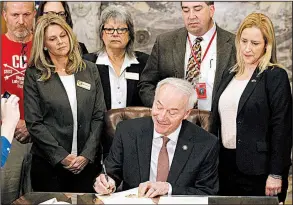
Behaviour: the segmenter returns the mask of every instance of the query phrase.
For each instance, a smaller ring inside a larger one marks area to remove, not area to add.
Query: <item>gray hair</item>
[[[103,29],[105,24],[108,20],[112,18],[118,21],[118,22],[122,22],[127,24],[129,36],[129,41],[126,47],[126,52],[130,57],[134,57],[134,42],[135,36],[133,20],[130,12],[123,7],[124,6],[116,5],[110,5],[102,11],[100,19],[99,32],[99,36],[101,44],[101,48],[100,51],[105,51],[105,45],[102,39]]]
[[[189,97],[189,98],[187,106],[187,110],[192,109],[197,101],[197,95],[195,90],[192,84],[189,82],[185,80],[177,78],[170,77],[160,81],[157,85],[155,93],[156,96],[158,92],[163,85],[171,85],[173,86]],[[178,100],[180,100],[179,98]]]
[[[5,11],[6,13],[7,9],[7,3],[10,3],[8,1],[4,1],[3,4],[3,11]],[[35,10],[35,1],[29,1],[33,3],[33,10]],[[12,2],[12,1],[11,0],[11,2]]]

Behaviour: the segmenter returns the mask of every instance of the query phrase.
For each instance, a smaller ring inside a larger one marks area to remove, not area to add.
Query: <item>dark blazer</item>
[[[111,91],[109,75],[109,69],[107,65],[97,65],[99,72],[103,88],[106,106],[107,110],[111,109]],[[139,80],[135,80],[127,79],[127,95],[126,106],[142,106],[142,104],[141,100],[139,96],[137,85]],[[126,72],[130,72],[137,73],[141,76],[141,74],[146,64],[149,55],[142,52],[135,51],[135,55],[139,63],[140,64],[133,64],[129,67],[126,68]],[[83,56],[83,58],[92,62],[96,63],[97,57],[98,57],[97,53],[91,53]]]
[[[292,98],[288,76],[285,70],[277,67],[274,68],[270,67],[262,73],[258,75],[260,70],[256,69],[241,96],[238,107],[236,122],[237,122],[236,151],[236,163],[240,171],[249,175],[272,174],[282,175],[283,171],[292,163],[290,158],[292,143]],[[218,108],[219,98],[229,83],[235,75],[235,72],[230,73],[227,69],[223,76],[218,92],[216,93],[212,108],[212,121],[210,131],[221,139],[220,133],[221,123]]]
[[[167,181],[172,185],[172,194],[177,195],[215,195],[218,190],[218,150],[219,146],[217,138],[196,125],[184,120],[182,126],[179,136],[174,156]],[[154,125],[151,117],[147,117],[123,121],[118,124],[109,156],[106,158],[105,163],[107,169],[107,173],[115,180],[118,186],[123,179],[123,185],[122,189],[125,190],[136,187],[141,183],[149,180],[152,142]],[[185,144],[188,148],[186,151],[182,148]]]
[[[159,81],[168,77],[184,78],[184,64],[186,48],[187,32],[186,28],[180,28],[180,29],[167,33],[158,36],[154,45],[152,51],[145,68],[141,76],[139,84],[138,83],[140,97],[145,107],[146,106],[151,107],[154,99],[155,91],[156,86]],[[234,43],[235,35],[231,33],[224,30],[217,26],[217,61],[213,92],[213,96],[219,85],[220,80],[223,72],[225,68],[229,68],[233,66],[237,60],[235,55],[236,51]]]
[[[81,54],[87,54],[88,52],[88,51],[84,43],[79,42],[79,45],[81,50]]]
[[[33,144],[31,150],[32,154],[38,155],[49,162],[53,167],[67,156],[71,151],[73,136],[73,117],[69,101],[64,87],[57,73],[53,73],[49,80],[45,81],[39,81],[40,73],[35,67],[27,68],[24,83],[24,93],[25,115],[25,119],[28,130],[32,136]],[[90,90],[85,89],[76,85],[78,127],[77,134],[77,141],[78,155],[83,156],[93,162],[95,157],[100,140],[101,130],[102,130],[104,113],[106,109],[103,96],[103,92],[98,71],[93,63],[86,61],[86,69],[82,71],[75,73],[75,81],[80,81],[85,82],[91,85]]]

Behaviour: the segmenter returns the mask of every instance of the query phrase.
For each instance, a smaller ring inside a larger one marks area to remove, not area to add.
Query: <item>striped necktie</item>
[[[196,57],[197,61],[194,58],[192,54],[192,52],[189,58],[187,68],[186,75],[186,79],[194,85],[197,83],[198,83],[200,74],[199,69],[200,71],[201,57],[201,47],[200,42],[204,39],[201,37],[197,37],[193,46],[192,49]]]

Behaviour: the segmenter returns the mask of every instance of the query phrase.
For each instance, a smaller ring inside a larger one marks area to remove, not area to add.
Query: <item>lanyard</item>
[[[189,36],[188,34],[188,39],[191,50],[191,53],[199,68],[200,70],[200,64],[201,66],[200,61],[199,63],[196,57],[196,55],[193,49],[192,48],[192,44]],[[205,52],[201,61],[201,63],[204,59],[207,53],[208,52],[212,42],[213,42],[214,38],[216,34],[216,31],[215,31],[210,41],[209,42],[209,43]]]

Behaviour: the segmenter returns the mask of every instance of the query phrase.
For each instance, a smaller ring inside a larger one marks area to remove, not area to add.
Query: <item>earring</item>
[[[47,47],[42,48],[46,51],[48,50]]]

